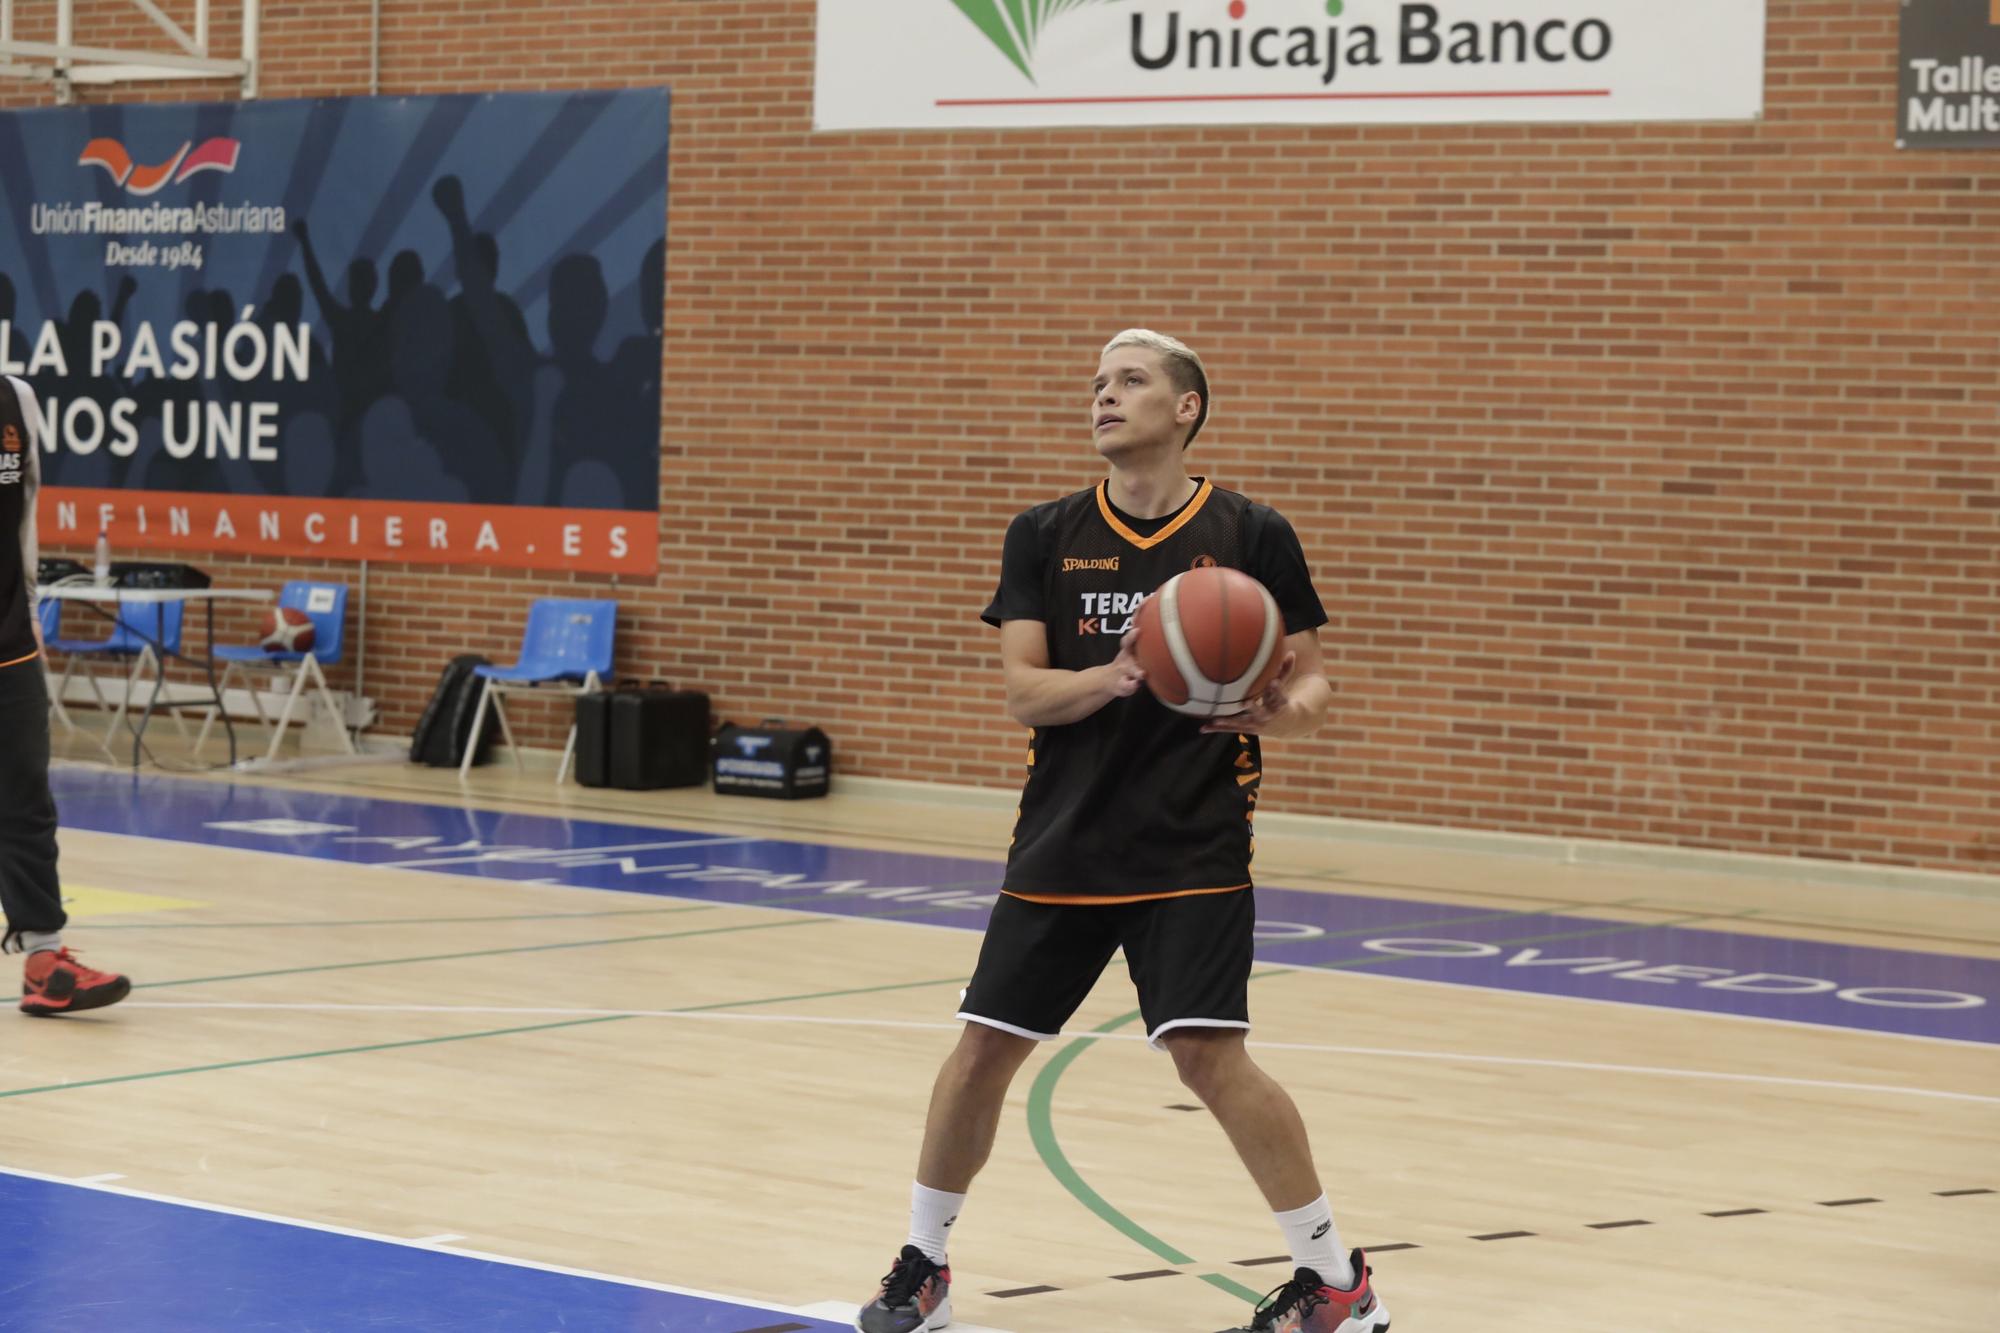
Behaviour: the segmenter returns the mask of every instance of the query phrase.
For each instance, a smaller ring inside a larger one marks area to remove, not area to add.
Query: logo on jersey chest
[[[1107,592],[1088,592],[1079,594],[1081,607],[1077,630],[1078,636],[1110,635],[1116,637],[1121,636],[1132,628],[1134,615],[1145,595],[1141,593]]]
[[[1098,558],[1065,557],[1062,561],[1061,572],[1066,573],[1081,571],[1104,571],[1115,572],[1119,570],[1120,556]]]

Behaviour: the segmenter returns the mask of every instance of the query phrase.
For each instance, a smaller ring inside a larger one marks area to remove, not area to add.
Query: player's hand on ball
[[[1104,669],[1110,674],[1110,690],[1112,698],[1132,696],[1144,682],[1146,673],[1139,663],[1135,653],[1138,631],[1134,629],[1126,632],[1121,639],[1118,656]]]
[[[1286,686],[1294,672],[1297,660],[1295,652],[1287,650],[1276,673],[1263,692],[1238,713],[1210,720],[1202,726],[1201,731],[1212,733],[1261,734],[1284,714],[1289,706]]]

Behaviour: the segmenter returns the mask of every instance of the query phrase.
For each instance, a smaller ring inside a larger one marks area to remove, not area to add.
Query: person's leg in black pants
[[[41,662],[33,659],[0,669],[0,775],[0,907],[5,908],[6,928],[0,947],[27,953],[21,1009],[30,1014],[50,1015],[113,1004],[130,991],[128,978],[83,967],[62,947],[61,932],[67,923],[57,866],[57,812],[48,781],[50,757],[49,703]]]

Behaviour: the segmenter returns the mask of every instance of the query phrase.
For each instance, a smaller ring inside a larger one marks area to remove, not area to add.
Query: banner
[[[1081,125],[1519,121],[1742,120],[1763,113],[1765,0],[1294,0],[819,0],[815,126],[823,130]]]
[[[1904,0],[1899,26],[1899,81],[1897,147],[1907,149],[1963,149],[2000,147],[2000,0]]]
[[[145,548],[642,573],[656,569],[669,95],[661,90],[74,108],[0,114],[0,368],[35,388],[45,428],[40,529],[45,542],[91,541],[103,526],[116,553]]]

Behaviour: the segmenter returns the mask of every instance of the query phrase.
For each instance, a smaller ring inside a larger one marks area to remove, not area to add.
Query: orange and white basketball
[[[1138,639],[1135,651],[1153,694],[1170,710],[1197,717],[1219,717],[1239,712],[1268,686],[1284,659],[1282,617],[1269,591],[1249,574],[1225,567],[1204,567],[1176,575],[1143,601],[1137,614]]]
[[[316,635],[314,623],[306,613],[293,607],[273,607],[265,620],[260,646],[269,653],[306,652],[312,650]]]

